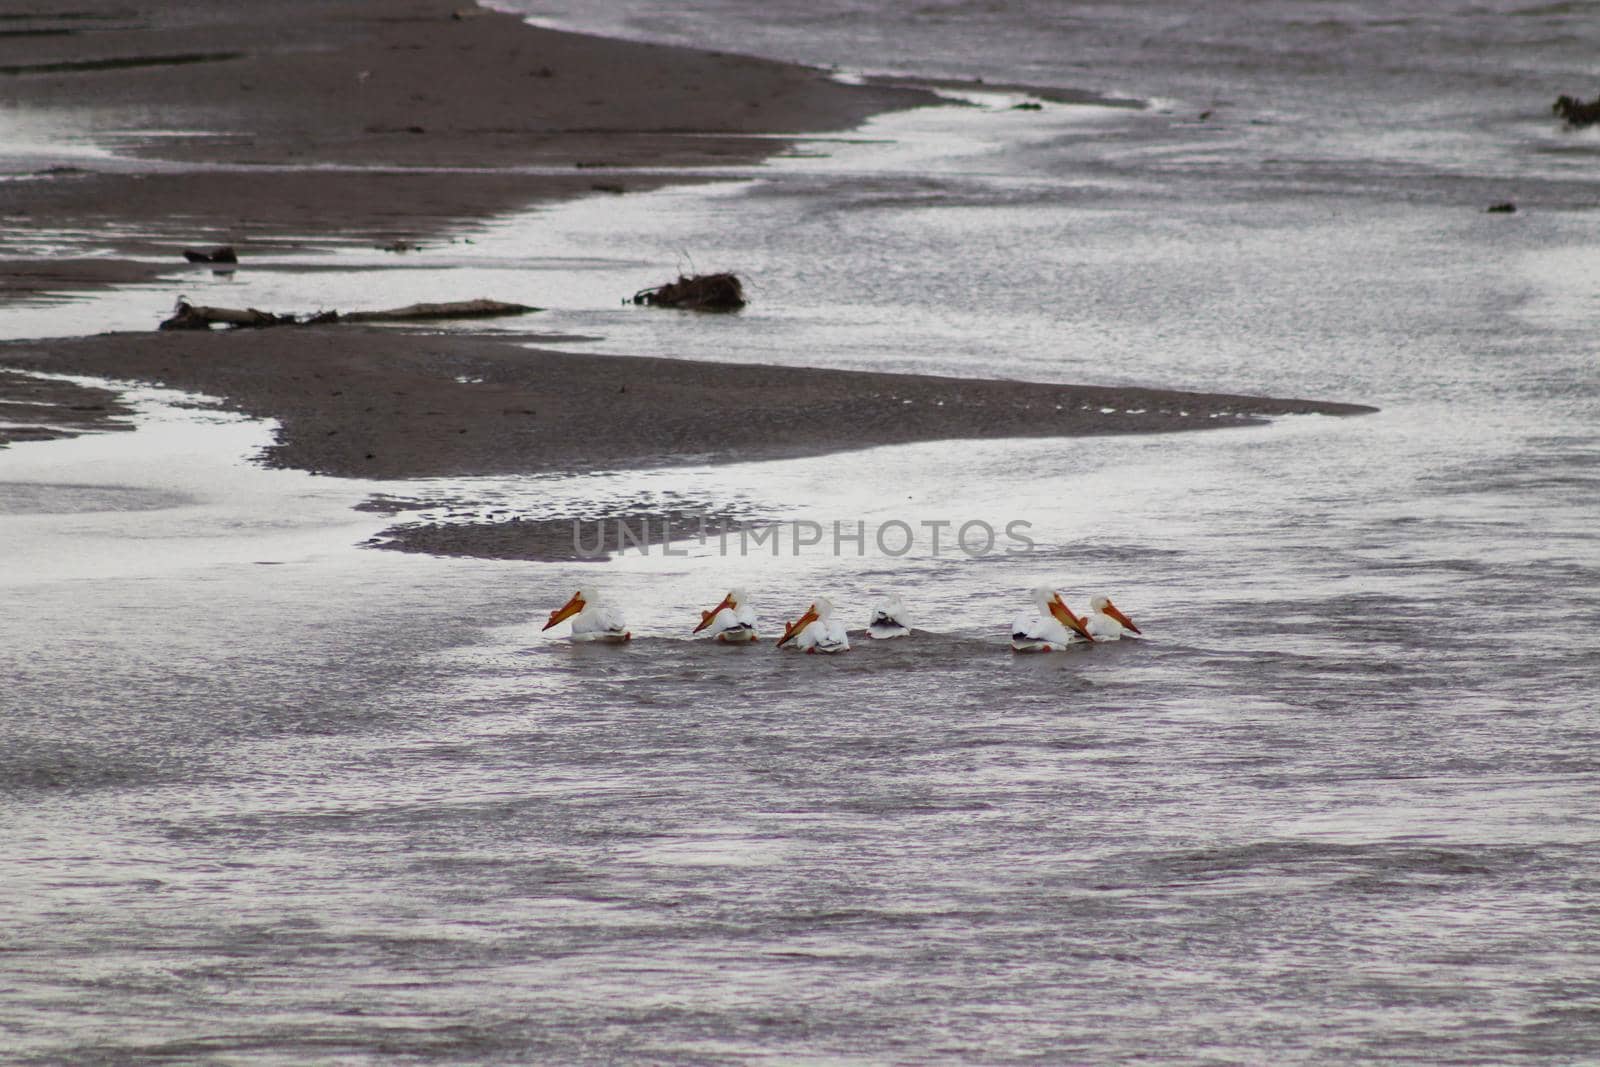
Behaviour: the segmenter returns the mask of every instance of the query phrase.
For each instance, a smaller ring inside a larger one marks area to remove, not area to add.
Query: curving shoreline
[[[38,34],[0,39],[0,78],[24,109],[132,125],[127,152],[151,165],[89,166],[7,182],[13,221],[38,231],[77,230],[96,235],[98,254],[0,259],[0,300],[133,282],[166,272],[184,246],[261,242],[280,252],[301,243],[414,239],[517,207],[595,192],[594,162],[630,191],[686,180],[671,169],[760,160],[786,144],[757,134],[846,130],[883,111],[932,101],[926,89],[899,84],[845,85],[814,69],[738,56],[617,41],[530,27],[515,17],[436,0],[299,0],[279,6],[224,0],[203,27],[170,5],[119,6],[96,0],[65,14],[28,16],[18,28]],[[0,344],[0,366],[154,382],[222,397],[239,411],[280,420],[283,430],[266,461],[332,475],[389,478],[610,468],[812,455],[922,440],[1166,432],[1244,423],[1287,413],[1360,414],[1361,405],[1140,389],[1102,389],[590,355],[526,349],[505,337],[341,328],[199,334],[120,334]],[[208,134],[163,138],[160,125]],[[102,114],[90,103],[117,100]],[[82,12],[100,12],[84,30]]]
[[[67,153],[56,160],[0,154],[0,170],[10,169],[2,213],[19,232],[81,230],[94,236],[97,255],[40,258],[0,252],[0,302],[37,293],[138,282],[170,268],[134,257],[176,257],[185,246],[264,243],[281,252],[328,243],[416,240],[532,204],[595,194],[597,184],[635,191],[688,180],[671,169],[755,163],[786,146],[770,134],[844,131],[883,111],[935,102],[933,93],[904,86],[847,86],[812,68],[745,57],[604,39],[529,26],[518,18],[450,0],[300,0],[272,4],[219,0],[198,20],[186,5],[146,1],[83,0],[66,10],[15,17],[0,38],[0,87],[9,106],[56,137],[116,143],[117,160]],[[598,166],[626,172],[596,177]],[[670,173],[625,173],[644,166]]]
[[[267,463],[336,476],[399,479],[461,475],[567,472],[798,457],[929,440],[975,438],[1068,438],[1092,435],[1169,432],[1246,425],[1288,414],[1353,415],[1375,410],[1355,404],[1154,389],[1080,386],[562,352],[489,337],[336,326],[325,328],[105,335],[78,339],[0,344],[0,365],[143,381],[222,398],[237,411],[279,420],[278,443],[263,457]]]

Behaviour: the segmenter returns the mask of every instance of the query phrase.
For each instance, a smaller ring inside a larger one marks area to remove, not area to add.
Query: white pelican
[[[709,611],[702,611],[702,620],[693,632],[697,633],[709,629],[709,635],[713,640],[724,643],[749,643],[758,641],[755,612],[744,590],[736,588],[729,591],[720,603]]]
[[[911,631],[905,606],[899,596],[891,594],[879,602],[873,611],[867,630],[869,636],[876,639],[886,639],[911,635]]]
[[[589,642],[620,643],[631,640],[631,633],[627,630],[623,614],[619,609],[603,602],[598,592],[592,589],[579,589],[563,607],[552,612],[543,629],[548,630],[572,615],[571,636],[572,641]]]
[[[1036,615],[1024,611],[1012,623],[1012,648],[1018,652],[1045,652],[1061,650],[1071,643],[1093,642],[1094,638],[1086,628],[1084,621],[1075,616],[1065,604],[1059,593],[1047,586],[1039,586],[1031,592],[1038,610]]]
[[[789,644],[808,653],[832,653],[848,651],[850,647],[846,630],[842,622],[834,617],[832,605],[826,598],[817,597],[808,609],[793,623],[786,625],[784,635],[777,643],[777,648]]]
[[[1092,637],[1098,640],[1119,640],[1125,634],[1142,635],[1138,627],[1105,596],[1094,596],[1090,603],[1091,611],[1086,621],[1086,628]]]

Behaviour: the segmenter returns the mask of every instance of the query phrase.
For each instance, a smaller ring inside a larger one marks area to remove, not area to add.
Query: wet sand
[[[132,429],[131,410],[113,391],[13,372],[0,371],[0,447],[17,442],[53,440],[89,432]]]
[[[232,243],[246,259],[253,244],[281,250],[335,243],[428,240],[459,224],[543,201],[688,180],[670,169],[755,161],[785,146],[767,134],[848,130],[876,112],[930,102],[926,89],[904,85],[845,86],[810,68],[722,54],[621,42],[531,28],[514,18],[439,0],[206,4],[203,20],[186,4],[123,5],[97,1],[39,5],[0,35],[0,81],[18,112],[78,130],[116,131],[122,159],[55,167],[6,183],[5,215],[13,236],[0,252],[0,301],[140,281],[181,261],[182,249]],[[264,461],[339,476],[394,478],[606,469],[803,456],[924,440],[1163,432],[1236,425],[1288,413],[1358,414],[1356,405],[1121,388],[1069,387],[563,353],[469,333],[441,334],[342,326],[202,334],[120,334],[0,345],[0,366],[155,383],[216,396],[241,412],[278,419],[283,429]],[[393,546],[551,559],[569,529],[561,522],[548,534],[508,543],[498,527],[395,536]],[[68,229],[96,234],[95,256],[18,254],[29,233]],[[55,385],[53,403],[78,412],[72,433],[122,414],[105,396]],[[0,403],[17,410],[18,394],[19,375],[0,375]],[[41,418],[23,436],[49,435]]]
[[[763,60],[542,30],[460,0],[301,0],[270,4],[229,0],[204,4],[71,0],[30,5],[28,14],[9,17],[0,40],[0,85],[8,107],[52,133],[91,131],[148,165],[92,159],[41,167],[26,180],[8,182],[0,209],[9,227],[95,231],[117,255],[55,259],[42,271],[37,261],[0,250],[0,298],[146,279],[156,268],[125,256],[181,253],[183,248],[231,242],[244,254],[258,241],[280,249],[338,240],[382,242],[439,235],[462,223],[538,202],[591,194],[597,185],[634,191],[684,179],[666,174],[596,174],[596,168],[678,168],[753,162],[785,146],[763,134],[847,130],[877,112],[929,102],[928,92],[908,87],[843,85],[813,69]]]
[[[146,381],[221,398],[238,411],[282,421],[278,443],[264,457],[268,463],[332,475],[383,479],[629,468],[792,457],[936,439],[1073,437],[1088,434],[1147,433],[1234,426],[1289,413],[1355,414],[1370,410],[1356,405],[1149,389],[1073,386],[570,353],[485,337],[331,325],[236,331],[128,334],[0,345],[0,366]]]
[[[408,515],[363,544],[370,547],[422,554],[486,559],[584,563],[605,563],[622,546],[618,523],[627,528],[628,547],[653,549],[668,543],[711,538],[763,525],[762,517],[710,500],[695,501],[684,507],[663,508],[659,502],[642,500],[631,504],[595,505],[551,518],[515,514],[505,507],[450,498],[442,501],[406,500],[374,496],[357,509],[388,515],[443,506],[447,518],[441,519],[427,513]]]
[[[0,345],[0,366],[142,381],[222,398],[232,409],[280,421],[277,443],[260,458],[269,464],[340,476],[386,479],[625,469],[809,456],[928,440],[975,438],[1072,438],[1087,435],[1167,432],[1246,425],[1284,414],[1358,414],[1372,409],[1345,404],[1146,389],[1089,387],[568,353],[489,338],[334,325],[220,332],[127,334]],[[381,539],[381,548],[508,559],[574,559],[572,519],[646,519],[657,530],[673,516],[631,512],[502,522],[400,523]],[[1071,440],[1055,440],[1039,449],[1071,449]]]

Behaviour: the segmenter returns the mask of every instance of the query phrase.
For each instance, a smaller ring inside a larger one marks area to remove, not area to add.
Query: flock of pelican
[[[1039,586],[1032,591],[1034,610],[1024,610],[1011,625],[1011,648],[1020,653],[1061,651],[1072,645],[1111,641],[1142,634],[1138,627],[1104,595],[1091,598],[1089,615],[1076,616],[1053,587]],[[606,602],[596,590],[579,589],[565,605],[551,612],[545,631],[571,618],[571,640],[581,642],[622,643],[632,639],[621,610]],[[827,598],[817,597],[795,621],[787,623],[775,647],[796,649],[809,653],[836,653],[850,650],[848,632]],[[749,644],[759,641],[756,613],[746,592],[735,587],[711,610],[701,612],[701,621],[692,631],[718,643]],[[873,609],[865,632],[872,639],[890,639],[910,636],[912,632],[905,606],[898,596],[888,596]]]

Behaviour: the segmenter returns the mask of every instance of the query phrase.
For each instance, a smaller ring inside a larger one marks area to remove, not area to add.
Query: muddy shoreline
[[[436,240],[460,226],[539,203],[596,194],[615,195],[704,177],[699,168],[758,162],[787,146],[782,136],[849,130],[876,113],[935,102],[927,87],[909,83],[846,85],[817,70],[767,60],[559,33],[452,0],[298,0],[272,5],[220,0],[199,20],[185,4],[85,2],[39,4],[0,36],[0,81],[20,115],[117,150],[115,157],[0,155],[9,169],[0,255],[0,304],[145,281],[181,262],[183,249],[228,244],[240,252]],[[549,348],[558,338],[344,326],[184,334],[128,333],[0,343],[0,368],[150,383],[219,397],[234,410],[281,423],[263,462],[332,476],[386,479],[605,470],[809,456],[936,439],[1056,438],[1055,449],[1082,435],[1171,432],[1249,424],[1287,413],[1361,414],[1360,405],[1145,389],[1066,386],[566,353]],[[572,558],[569,518],[517,523],[398,524],[384,547],[501,558]],[[44,404],[29,402],[38,379],[0,373],[0,408],[31,419],[9,439],[31,440],[126,425],[114,396],[57,382]],[[41,255],[36,246],[48,235],[74,234],[76,243]],[[74,418],[53,428],[41,410]]]
[[[385,479],[586,472],[813,456],[930,440],[1040,438],[1039,449],[1070,450],[1074,439],[1090,435],[1166,433],[1251,425],[1288,414],[1352,415],[1373,410],[1359,405],[1149,389],[1091,387],[571,353],[529,346],[512,339],[339,325],[222,332],[123,334],[0,345],[0,367],[151,383],[219,398],[232,410],[280,422],[276,440],[260,461],[332,476]],[[506,559],[574,560],[572,520],[644,520],[657,530],[675,522],[672,514],[634,511],[577,516],[504,516],[473,522],[396,522],[374,545],[397,550]],[[676,523],[686,537],[692,528],[680,515]]]
[[[611,40],[545,29],[457,0],[289,0],[285,3],[215,0],[199,18],[188,4],[100,0],[47,1],[9,18],[0,40],[0,88],[22,131],[62,147],[0,153],[0,166],[10,171],[0,204],[7,235],[0,243],[0,301],[144,280],[163,268],[139,257],[178,256],[185,247],[222,244],[292,250],[340,242],[424,241],[486,217],[597,192],[637,191],[690,179],[664,171],[754,163],[787,146],[773,134],[847,131],[876,113],[935,101],[928,91],[906,86],[847,86],[812,68],[740,56]],[[44,261],[27,250],[30,232],[84,233],[94,255],[57,252]],[[113,145],[115,157],[67,150],[84,142]]]
[[[0,448],[16,443],[44,441],[76,436],[86,433],[133,429],[133,410],[112,390],[0,369]]]
[[[0,344],[0,366],[146,382],[221,398],[236,411],[281,421],[277,442],[263,457],[266,463],[329,475],[387,479],[624,469],[807,456],[932,439],[1069,438],[1093,434],[1142,434],[1247,425],[1285,414],[1360,414],[1373,409],[1351,404],[1123,387],[1095,387],[571,353],[486,337],[336,325],[262,330],[132,334]]]

